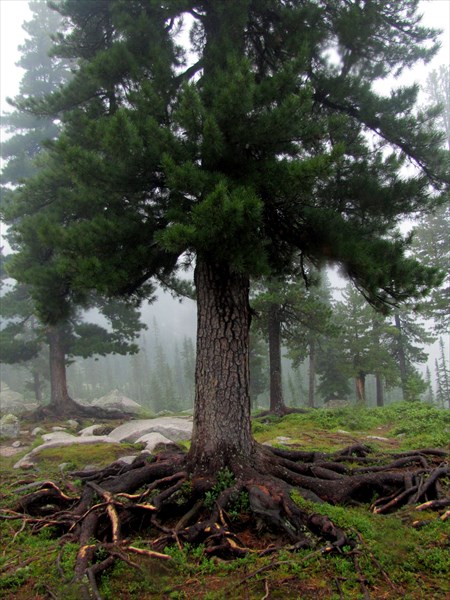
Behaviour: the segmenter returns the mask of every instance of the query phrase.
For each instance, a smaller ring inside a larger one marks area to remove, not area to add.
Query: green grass
[[[347,444],[352,436],[371,435],[390,438],[397,441],[400,449],[417,449],[423,447],[444,447],[450,443],[450,411],[438,409],[425,403],[396,403],[384,408],[369,408],[354,406],[336,409],[328,409],[324,408],[311,410],[305,413],[288,415],[282,418],[270,416],[260,418],[256,417],[253,422],[253,431],[258,441],[263,442],[276,439],[278,437],[291,437],[291,443],[308,444],[308,450],[332,450],[337,445]],[[343,436],[339,441],[327,434],[335,433],[346,430],[348,439]]]
[[[202,546],[171,547],[166,549],[173,559],[170,563],[133,556],[129,558],[142,569],[138,571],[120,560],[102,578],[99,585],[103,600],[191,599],[210,600],[262,599],[268,591],[271,599],[293,599],[360,600],[364,595],[355,563],[364,577],[372,598],[445,600],[450,597],[450,520],[443,521],[433,512],[419,512],[408,506],[391,515],[371,514],[367,506],[351,507],[312,504],[294,492],[293,497],[304,511],[325,513],[337,526],[342,527],[356,544],[354,552],[339,554],[318,554],[306,549],[293,553],[283,550],[270,556],[258,557],[254,552],[239,560],[227,561],[209,557]],[[397,404],[381,409],[350,408],[313,410],[303,414],[294,414],[281,418],[267,417],[254,419],[253,426],[255,437],[261,442],[284,436],[307,450],[335,451],[359,440],[387,452],[424,447],[446,447],[450,437],[450,413],[422,404]],[[60,544],[60,531],[52,527],[33,534],[32,523],[23,526],[20,520],[0,520],[0,536],[3,545],[0,554],[0,598],[7,600],[42,600],[49,597],[79,600],[83,591],[71,582],[78,546],[72,543]],[[95,444],[48,449],[39,454],[36,471],[24,472],[11,469],[21,454],[2,460],[1,507],[11,507],[18,498],[13,489],[25,482],[51,479],[65,490],[67,469],[63,475],[57,465],[69,462],[68,470],[79,470],[88,464],[104,466],[124,455],[138,453],[134,445]],[[222,472],[212,495],[217,497],[222,490],[233,483],[232,473]],[[248,507],[248,497],[236,498],[235,517],[245,513]],[[143,531],[141,539],[133,540],[134,546],[149,547]],[[386,437],[388,442],[367,440],[368,435]],[[254,531],[255,537],[266,534]],[[79,482],[70,481],[78,488]],[[182,489],[179,494],[190,492]]]

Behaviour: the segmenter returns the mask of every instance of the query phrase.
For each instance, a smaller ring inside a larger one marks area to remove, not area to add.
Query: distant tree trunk
[[[316,351],[316,344],[314,340],[310,338],[309,349],[309,377],[308,400],[308,406],[313,409],[315,405],[315,392],[316,370],[316,358],[317,360]]]
[[[42,384],[41,377],[38,371],[34,370],[32,373],[33,379],[33,389],[35,396],[36,401],[38,405],[42,405]]]
[[[251,429],[248,360],[250,315],[249,299],[249,277],[230,271],[227,265],[208,262],[204,257],[198,256],[195,271],[195,282],[197,293],[197,349],[195,407],[193,432],[189,458],[190,468],[196,473],[217,474],[217,471],[227,466],[236,470],[242,469],[248,464],[255,447]]]
[[[378,407],[380,407],[384,406],[384,398],[383,387],[383,383],[381,375],[377,373],[375,376],[376,378],[376,403]]]
[[[397,352],[400,374],[402,394],[404,400],[406,396],[405,390],[406,390],[408,376],[407,371],[407,362],[404,348],[403,339],[403,335],[400,317],[398,313],[395,313],[394,318],[395,326],[398,330],[397,343]]]
[[[365,374],[361,372],[355,377],[356,399],[358,404],[364,404],[365,402]]]
[[[282,385],[281,358],[281,336],[280,307],[274,303],[269,306],[268,319],[269,358],[270,384],[270,412],[279,415],[284,414],[286,408],[284,403]]]
[[[51,394],[50,408],[57,414],[62,415],[69,414],[73,402],[69,395],[67,387],[66,368],[66,356],[61,329],[57,326],[49,326],[47,333],[47,337],[49,345],[50,378]]]

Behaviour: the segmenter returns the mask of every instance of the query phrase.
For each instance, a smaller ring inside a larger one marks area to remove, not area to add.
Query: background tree
[[[285,404],[282,383],[282,344],[285,344],[296,368],[309,354],[310,366],[308,405],[314,406],[315,357],[317,344],[320,336],[331,331],[330,319],[332,311],[325,301],[328,297],[325,285],[319,286],[320,279],[317,273],[304,274],[305,281],[299,271],[296,278],[286,280],[273,278],[259,281],[256,287],[259,291],[253,292],[251,303],[256,315],[253,321],[254,327],[263,332],[268,342],[269,350],[270,394],[270,412],[281,415],[289,411]]]
[[[323,399],[326,404],[332,400],[346,400],[351,393],[350,381],[345,364],[346,358],[342,352],[339,324],[337,316],[333,313],[333,321],[336,333],[335,335],[324,336],[320,343],[317,362],[317,373],[319,377],[317,388],[317,392]]]
[[[96,323],[88,322],[81,309],[73,309],[65,321],[61,321],[54,325],[43,323],[36,314],[34,303],[27,286],[16,284],[9,292],[3,295],[0,310],[3,322],[0,332],[0,362],[8,364],[25,364],[32,374],[35,396],[38,403],[43,405],[43,378],[50,380],[50,400],[49,409],[58,414],[63,415],[82,409],[73,405],[67,386],[66,367],[76,357],[103,356],[109,353],[127,354],[137,352],[138,348],[133,342],[143,325],[138,311],[120,301],[110,302],[106,305],[98,301],[89,305],[91,309],[95,306],[100,310],[100,317],[105,323],[106,327]],[[47,373],[43,372],[45,364]]]
[[[365,387],[367,375],[372,374],[385,379],[392,384],[398,376],[388,345],[388,337],[392,332],[392,328],[388,326],[382,316],[377,314],[356,289],[348,285],[343,293],[343,300],[336,303],[335,310],[337,314],[340,331],[337,348],[343,360],[342,365],[342,371],[355,380],[356,401],[363,403],[367,400]],[[377,404],[382,404],[379,388]]]
[[[326,274],[322,272],[313,275],[307,289],[301,295],[297,292],[297,303],[288,311],[292,315],[290,323],[286,331],[286,339],[290,357],[293,361],[294,368],[298,366],[303,358],[308,357],[308,400],[307,405],[312,408],[316,405],[315,395],[319,356],[322,350],[325,339],[335,337],[337,330],[333,323],[331,298],[332,292]]]
[[[424,383],[416,368],[416,364],[425,362],[427,359],[427,354],[424,350],[424,346],[432,343],[435,340],[418,318],[418,313],[405,306],[403,310],[397,309],[394,314],[394,334],[391,338],[390,347],[390,351],[398,366],[401,387],[404,400],[410,400],[418,397],[421,392],[425,391]]]
[[[448,204],[440,207],[433,213],[425,216],[413,230],[413,249],[415,256],[425,264],[428,264],[438,269],[445,275],[441,285],[434,288],[427,299],[422,302],[421,310],[424,317],[433,320],[435,332],[448,332],[450,325],[450,275],[449,271],[450,257],[450,208]]]
[[[25,71],[20,83],[18,96],[13,100],[8,100],[17,110],[2,116],[2,126],[9,135],[2,140],[0,155],[5,162],[2,171],[2,194],[7,194],[7,184],[16,185],[22,180],[36,173],[34,161],[46,140],[56,139],[60,128],[55,116],[39,116],[17,109],[17,103],[25,98],[42,98],[55,91],[71,78],[70,61],[50,55],[53,44],[51,35],[62,28],[62,16],[50,8],[44,0],[28,2],[32,16],[31,20],[22,24],[27,36],[23,45],[18,47],[22,55],[16,65]]]
[[[437,358],[435,363],[436,375],[436,402],[443,407],[447,407],[450,408],[450,371],[448,365],[448,359],[446,359],[446,354],[443,340],[441,337],[439,341],[440,354],[438,360]]]
[[[441,113],[438,119],[438,123],[442,131],[445,132],[445,141],[450,151],[450,73],[449,66],[445,64],[434,70],[428,75],[424,89],[429,101],[433,104],[441,107]]]

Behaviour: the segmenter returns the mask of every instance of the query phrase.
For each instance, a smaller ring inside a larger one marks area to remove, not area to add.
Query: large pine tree
[[[429,114],[415,112],[416,87],[401,88],[384,97],[375,91],[375,84],[387,76],[434,56],[436,33],[420,26],[416,0],[357,3],[328,0],[167,0],[63,0],[57,5],[71,23],[70,33],[61,39],[59,53],[78,58],[78,69],[71,83],[44,103],[37,101],[24,104],[40,114],[61,113],[66,126],[41,176],[23,187],[16,199],[19,216],[13,232],[19,248],[23,234],[33,223],[52,249],[55,267],[70,274],[74,289],[96,287],[107,293],[138,293],[142,283],[175,265],[177,257],[194,261],[198,320],[194,427],[189,454],[141,467],[103,485],[111,492],[135,489],[150,477],[177,474],[181,482],[189,472],[194,496],[207,488],[220,470],[228,468],[238,483],[221,496],[211,518],[185,529],[182,538],[191,541],[218,530],[213,543],[232,550],[231,539],[216,521],[221,508],[242,488],[249,492],[251,509],[297,541],[306,516],[290,500],[289,485],[299,485],[332,502],[373,496],[375,486],[383,495],[390,485],[398,486],[398,478],[342,477],[321,479],[291,461],[306,455],[275,452],[256,443],[251,433],[249,383],[249,277],[290,272],[299,254],[313,261],[335,261],[374,305],[394,304],[409,296],[420,295],[435,283],[435,272],[406,257],[407,241],[392,233],[402,216],[425,209],[444,187],[444,156],[436,148],[440,136],[429,128]],[[190,65],[177,37],[183,15],[193,20],[191,36],[195,59]],[[342,546],[346,539],[327,519],[317,516],[309,524]],[[83,573],[90,553],[79,557],[77,572]],[[47,227],[45,200],[51,207],[52,227]],[[401,170],[408,161],[415,167],[409,172]],[[164,544],[174,540],[169,533]],[[164,502],[161,494],[154,505]]]

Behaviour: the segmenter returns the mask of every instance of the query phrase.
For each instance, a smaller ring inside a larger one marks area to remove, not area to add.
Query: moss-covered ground
[[[389,515],[372,514],[366,505],[346,507],[315,504],[311,509],[326,514],[339,526],[348,531],[357,543],[354,549],[338,554],[301,550],[294,552],[283,549],[266,556],[251,552],[245,558],[229,561],[207,557],[202,547],[173,547],[165,549],[174,560],[164,562],[134,555],[126,562],[120,560],[103,576],[98,586],[103,600],[132,599],[281,599],[394,599],[417,600],[450,599],[450,519],[441,518],[443,512],[418,511],[411,505]],[[447,448],[450,440],[450,411],[439,410],[424,404],[399,404],[380,409],[355,408],[323,409],[277,418],[268,416],[254,419],[254,435],[260,442],[331,452],[347,446],[354,441],[363,442],[382,452],[390,453],[419,448]],[[50,525],[37,533],[33,532],[33,522],[0,518],[0,598],[22,600],[54,598],[68,600],[80,600],[80,588],[71,583],[78,546],[61,542],[58,531]],[[16,490],[31,483],[50,479],[69,494],[74,495],[81,484],[68,473],[89,465],[104,466],[126,454],[135,454],[137,450],[133,445],[96,444],[47,450],[41,453],[35,470],[19,471],[12,467],[22,454],[1,458],[1,508],[9,508],[18,500]],[[259,537],[259,546],[269,545],[271,541],[264,530],[248,530],[242,535]],[[143,531],[141,538],[132,542],[135,547],[149,548]],[[295,493],[293,499],[307,509],[308,502]],[[450,489],[450,482],[444,480],[443,485]]]

